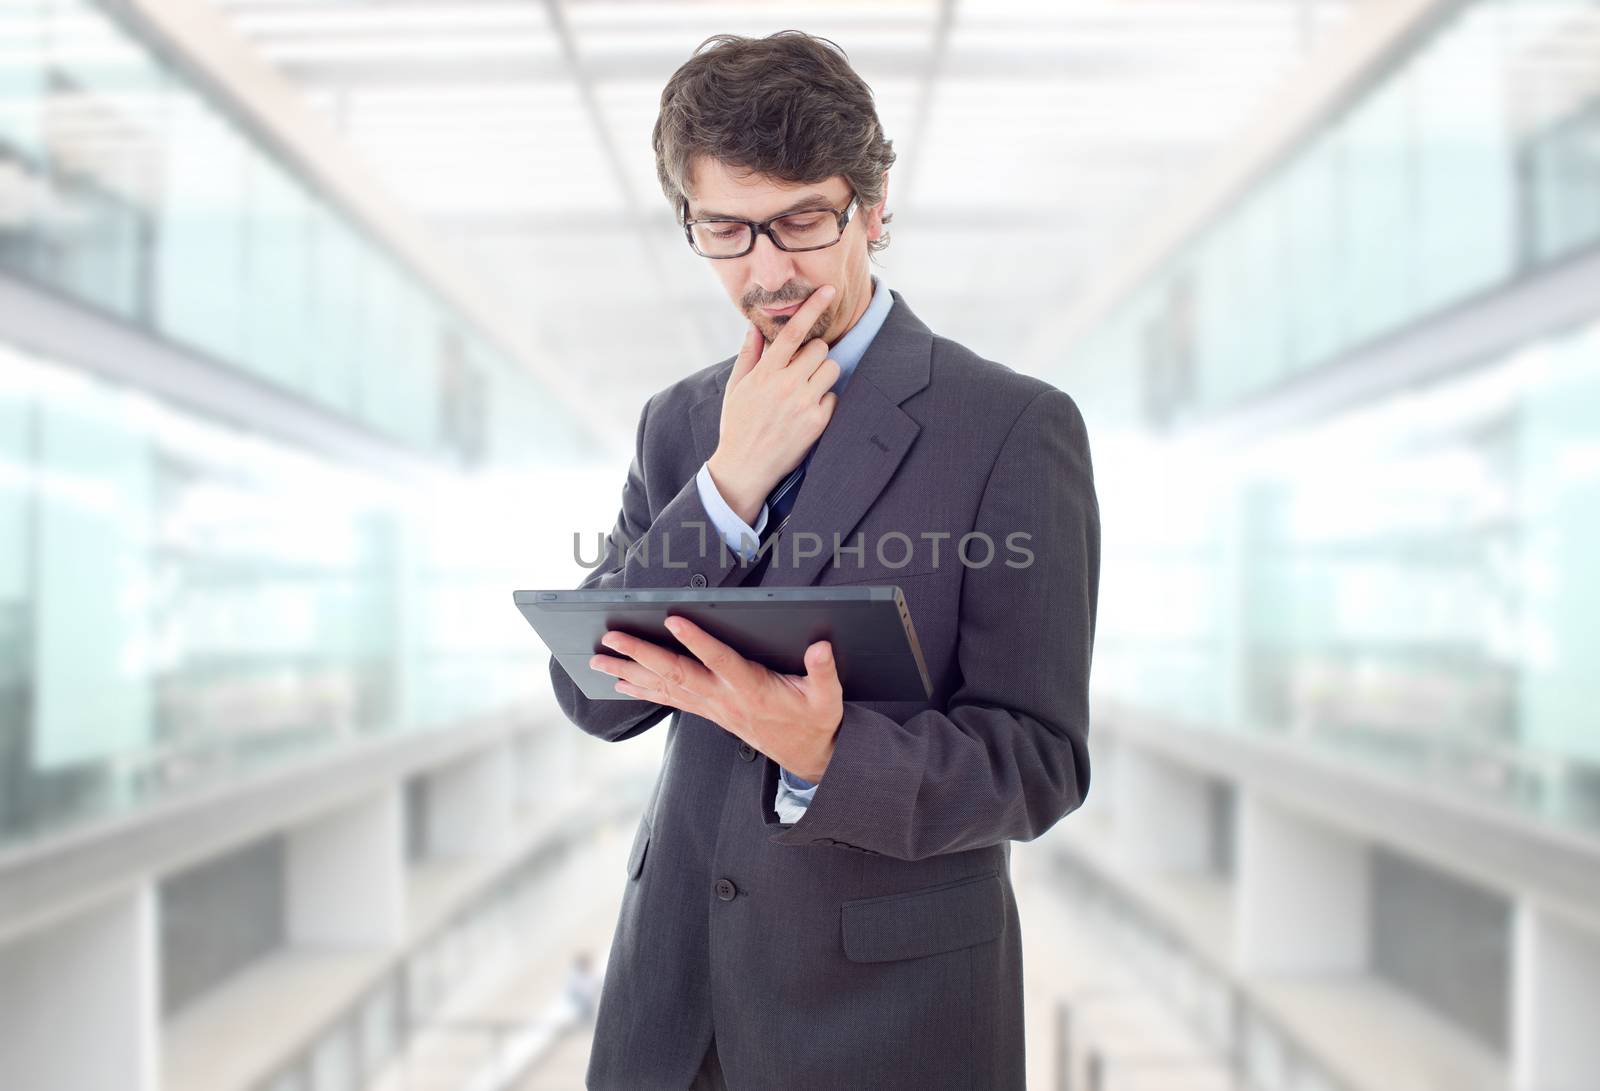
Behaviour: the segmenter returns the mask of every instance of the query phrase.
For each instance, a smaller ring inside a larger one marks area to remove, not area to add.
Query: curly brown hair
[[[796,30],[784,30],[760,39],[727,34],[708,37],[666,83],[652,137],[659,183],[675,214],[684,219],[687,207],[687,182],[694,158],[702,156],[781,181],[806,185],[842,174],[867,208],[884,199],[884,174],[895,160],[892,144],[883,134],[871,90],[849,64],[844,51],[834,42]],[[874,253],[889,244],[887,231],[867,245]]]

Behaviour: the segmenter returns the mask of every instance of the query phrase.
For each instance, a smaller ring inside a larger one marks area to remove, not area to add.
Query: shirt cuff
[[[815,793],[817,783],[809,782],[791,773],[786,769],[780,767],[780,775],[787,787],[796,795],[808,802]]]
[[[698,491],[701,501],[722,539],[729,549],[749,561],[759,545],[759,540],[768,520],[768,506],[764,503],[753,528],[734,513],[721,494],[712,478],[708,461],[703,463],[696,477]]]
[[[809,800],[806,796],[796,793],[780,780],[778,785],[774,802],[774,813],[780,822],[791,826],[800,821],[809,808]]]
[[[808,809],[817,787],[793,776],[780,767],[780,775],[774,802],[774,810],[780,822],[792,825],[800,820]],[[796,784],[807,786],[798,788],[791,786]]]

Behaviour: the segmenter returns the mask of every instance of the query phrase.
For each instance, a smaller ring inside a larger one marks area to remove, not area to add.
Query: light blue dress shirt
[[[840,374],[831,390],[841,396],[860,360],[883,324],[892,306],[893,300],[883,280],[875,275],[873,294],[868,306],[856,323],[831,347],[828,356],[840,366]],[[729,550],[748,561],[752,558],[768,519],[768,507],[764,502],[753,529],[735,514],[719,492],[711,476],[708,461],[699,469],[696,480],[700,499]],[[791,823],[798,820],[815,794],[817,786],[781,769],[775,809],[780,819]]]

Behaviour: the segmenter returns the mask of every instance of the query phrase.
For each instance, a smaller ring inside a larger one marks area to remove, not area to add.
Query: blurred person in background
[[[580,1021],[586,1021],[594,1017],[600,982],[593,968],[591,954],[587,951],[580,951],[574,957],[565,986],[565,996],[576,1018]]]
[[[617,521],[585,589],[898,584],[905,594],[934,689],[923,704],[845,701],[826,640],[807,649],[804,676],[781,675],[748,660],[684,618],[668,622],[680,646],[670,649],[612,631],[590,665],[613,675],[627,700],[590,701],[553,658],[550,676],[563,712],[585,731],[613,742],[637,736],[672,712],[663,766],[630,851],[626,890],[602,989],[588,1078],[591,1089],[1023,1088],[1022,954],[1008,843],[1035,838],[1083,802],[1089,784],[1087,688],[1098,590],[1099,518],[1084,422],[1069,395],[937,336],[872,272],[871,255],[887,244],[885,208],[892,155],[868,88],[833,43],[789,30],[759,40],[723,35],[706,41],[665,86],[654,137],[659,178],[686,235],[749,325],[741,350],[647,399]]]

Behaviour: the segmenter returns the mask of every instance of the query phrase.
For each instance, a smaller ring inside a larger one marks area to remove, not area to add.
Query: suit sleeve
[[[689,476],[676,493],[652,517],[645,455],[673,437],[657,438],[650,415],[653,398],[642,409],[636,437],[636,448],[623,490],[622,503],[615,525],[607,536],[600,562],[579,585],[579,589],[609,589],[720,586],[732,575],[743,570],[739,558],[720,539],[702,501],[694,474]],[[552,655],[548,666],[556,699],[564,714],[585,732],[609,741],[620,741],[641,734],[673,709],[669,706],[642,700],[590,700]],[[677,435],[687,434],[687,421],[664,421],[660,426],[675,429]]]
[[[804,816],[771,840],[792,845],[830,843],[910,860],[1036,837],[1082,803],[1088,787],[1088,686],[1097,602],[1100,528],[1086,428],[1073,399],[1052,387],[1036,395],[1015,421],[991,471],[973,528],[994,541],[994,561],[980,569],[981,543],[968,548],[974,564],[963,573],[957,646],[960,681],[945,710],[927,709],[901,723],[856,703],[846,701],[833,756]]]

